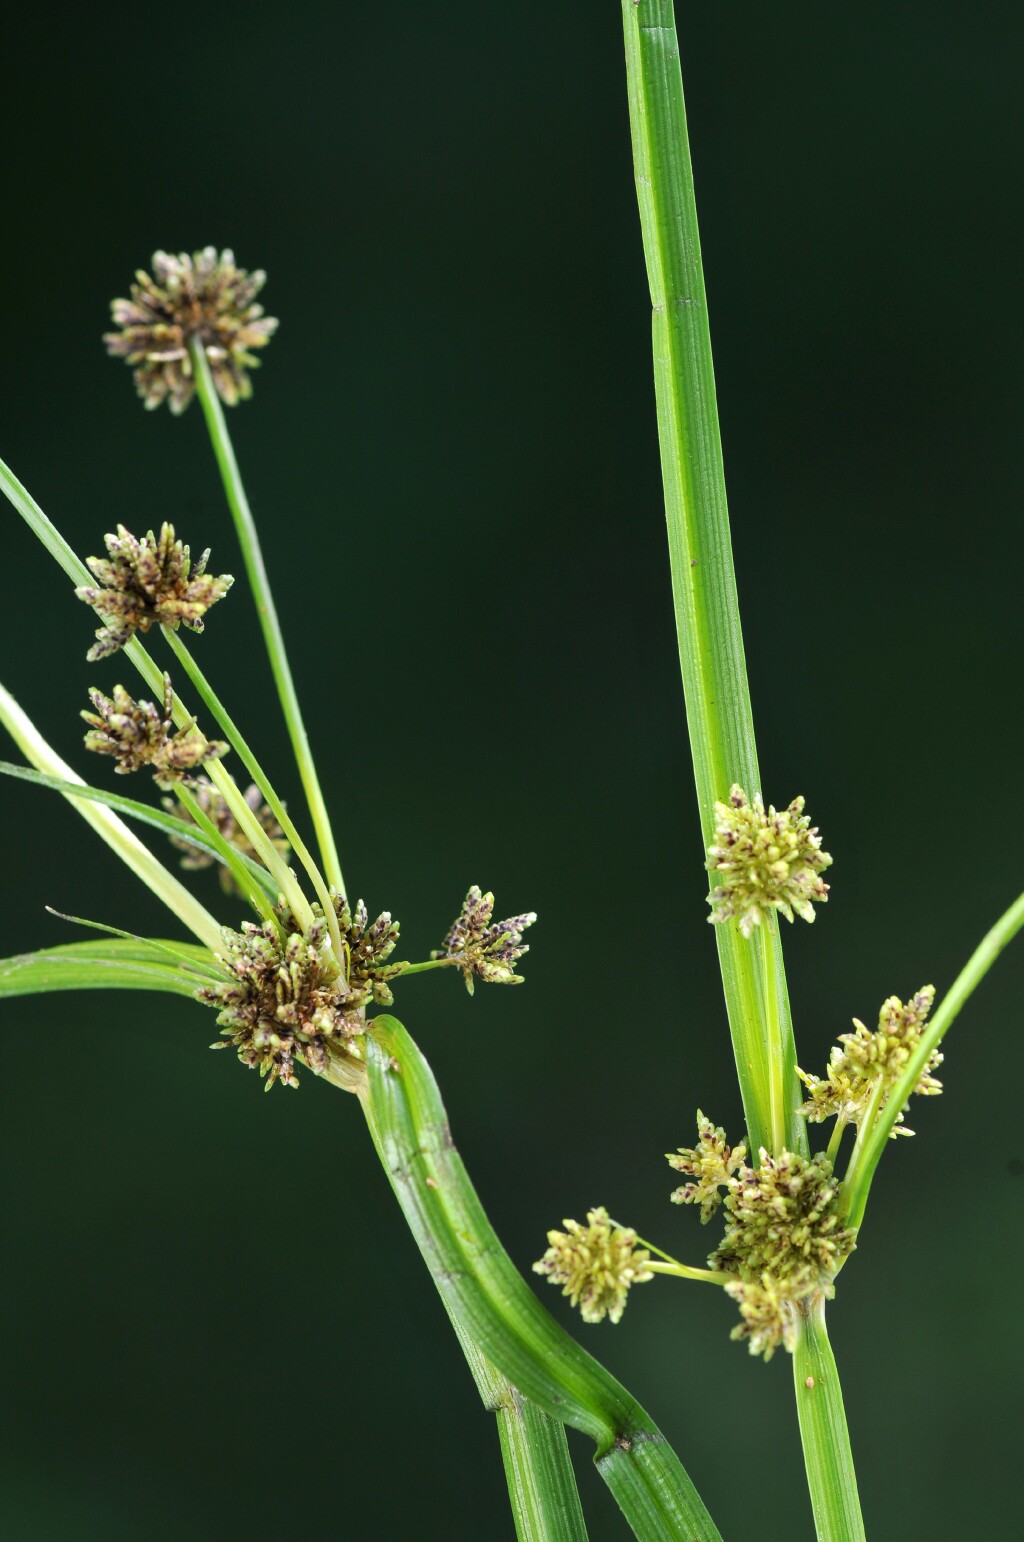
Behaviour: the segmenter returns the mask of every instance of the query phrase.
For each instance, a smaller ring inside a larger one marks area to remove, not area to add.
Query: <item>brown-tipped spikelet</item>
[[[115,299],[111,306],[113,322],[119,330],[104,335],[107,350],[133,366],[137,391],[149,410],[168,400],[172,413],[181,414],[196,391],[190,347],[194,339],[203,346],[218,395],[229,406],[249,397],[252,389],[248,372],[260,363],[251,350],[264,347],[278,326],[277,319],[265,316],[255,300],[267,278],[264,272],[237,268],[232,251],[208,247],[192,255],[155,252],[152,259],[152,275],[139,269],[128,299]]]
[[[522,941],[522,931],[536,921],[536,913],[528,912],[492,924],[494,897],[492,893],[483,894],[477,885],[470,888],[459,915],[452,924],[441,949],[432,952],[431,959],[455,965],[462,971],[469,994],[474,992],[474,976],[488,983],[522,983],[522,977],[514,973],[514,964],[530,949]]]
[[[111,699],[94,689],[89,692],[95,711],[80,713],[90,728],[84,739],[87,750],[116,758],[115,771],[124,775],[145,768],[151,769],[159,786],[168,786],[181,780],[200,766],[224,755],[229,747],[224,742],[207,740],[191,721],[175,733],[172,715],[173,693],[170,677],[165,674],[162,710],[151,702],[133,699],[122,686],[116,685]]]
[[[191,563],[189,546],[176,539],[173,525],[164,522],[158,539],[152,531],[138,539],[122,525],[104,537],[108,558],[89,557],[86,563],[98,581],[98,586],[77,586],[75,595],[96,610],[105,622],[86,658],[93,662],[121,649],[137,631],[144,633],[157,624],[176,629],[180,623],[197,633],[203,632],[205,612],[225,594],[234,580],[229,574],[215,577],[205,572],[210,550],[204,551],[194,567]]]

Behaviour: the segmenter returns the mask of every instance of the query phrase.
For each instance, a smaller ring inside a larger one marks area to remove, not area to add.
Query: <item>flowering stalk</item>
[[[760,783],[734,573],[708,316],[672,0],[622,0],[630,117],[638,199],[651,295],[655,385],[677,634],[704,845],[711,848],[715,808],[737,784],[757,799]],[[750,1144],[755,1152],[797,1162],[809,1154],[806,1130],[800,1117],[795,1048],[777,923],[755,926],[747,937],[736,923],[715,926],[731,1033]],[[756,1346],[765,1310],[770,1334],[791,1332],[793,1307],[776,1303],[772,1276],[735,1283],[747,1328]],[[824,1471],[825,1505],[839,1504],[832,1469],[838,1424],[802,1420],[805,1456],[816,1515],[819,1511],[818,1476]],[[859,1507],[851,1460],[841,1494],[851,1523],[846,1532],[819,1535],[858,1537]],[[830,1408],[842,1415],[841,1393],[836,1379]]]
[[[712,842],[715,805],[735,783],[756,795],[760,783],[734,573],[711,346],[672,0],[622,0],[630,117],[637,190],[651,298],[656,398],[676,626],[704,848]],[[714,929],[747,1127],[753,1148],[806,1150],[806,1134],[797,1113],[796,1060],[778,929],[759,928],[748,940],[730,926]],[[773,1108],[772,1086],[782,1082],[782,1106]]]
[[[328,882],[340,895],[345,891],[336,845],[312,755],[256,528],[237,463],[221,404],[200,339],[192,338],[190,348],[196,392],[200,402],[235,525],[280,702],[305,793]]]

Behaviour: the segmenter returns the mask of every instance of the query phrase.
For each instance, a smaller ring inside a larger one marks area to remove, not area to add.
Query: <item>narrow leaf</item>
[[[77,989],[130,989],[163,991],[189,997],[210,978],[212,957],[204,948],[194,945],[159,943],[112,938],[101,941],[78,942],[18,955],[0,961],[0,998]],[[181,955],[177,963],[167,958],[164,949],[174,947]]]

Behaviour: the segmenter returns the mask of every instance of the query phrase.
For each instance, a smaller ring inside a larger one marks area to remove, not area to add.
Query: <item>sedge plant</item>
[[[151,938],[91,917],[92,936],[0,962],[0,996],[100,988],[175,993],[216,1014],[215,1049],[227,1049],[271,1091],[315,1080],[355,1097],[391,1187],[440,1295],[484,1405],[495,1413],[514,1523],[521,1539],[580,1539],[587,1535],[565,1434],[568,1427],[592,1438],[597,1468],[637,1538],[711,1540],[720,1534],[684,1466],[638,1401],[563,1329],[500,1245],[461,1161],[431,1066],[393,1010],[406,975],[455,972],[466,988],[518,984],[534,912],[505,910],[473,883],[428,958],[403,958],[399,925],[387,909],[375,914],[345,882],[329,787],[323,788],[226,415],[251,395],[251,374],[277,326],[258,303],[265,277],[212,246],[194,254],[158,252],[114,310],[107,351],[128,362],[145,407],[181,415],[197,401],[234,525],[242,572],[220,574],[223,552],[193,554],[196,533],[168,519],[146,531],[117,523],[83,560],[8,468],[0,466],[3,492],[61,569],[96,625],[84,747],[99,769],[84,779],[45,738],[3,683],[0,718],[15,749],[0,770],[67,800],[171,913],[173,936]],[[565,1294],[587,1324],[619,1321],[635,1286],[672,1279],[722,1290],[735,1308],[733,1336],[760,1359],[789,1358],[815,1531],[832,1542],[864,1536],[853,1451],[825,1313],[856,1246],[882,1151],[907,1130],[903,1115],[914,1097],[938,1094],[943,1035],[1024,919],[1024,895],[995,923],[944,998],[919,981],[838,1036],[826,1067],[807,1066],[797,1050],[783,960],[781,923],[808,924],[827,900],[833,860],[797,791],[761,788],[733,566],[709,329],[672,0],[621,0],[632,146],[653,316],[654,375],[674,607],[705,865],[708,898],[745,1123],[731,1135],[699,1108],[666,1162],[681,1179],[665,1197],[720,1229],[709,1255],[680,1260],[600,1205],[551,1229],[533,1271]],[[295,786],[277,787],[231,712],[230,683],[207,674],[198,633],[228,624],[245,590],[255,607],[296,775]],[[187,887],[188,874],[215,865],[221,882],[216,915]],[[99,770],[108,761],[133,791],[106,786]],[[165,843],[160,856],[135,828]],[[135,795],[150,776],[157,794]]]

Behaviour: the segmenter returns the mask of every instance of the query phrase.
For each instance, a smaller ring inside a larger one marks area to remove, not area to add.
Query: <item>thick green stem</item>
[[[547,1416],[521,1395],[482,1354],[448,1301],[443,1302],[484,1407],[496,1416],[511,1508],[520,1542],[586,1542],[587,1535],[563,1425]]]
[[[624,1388],[556,1323],[516,1271],[490,1225],[453,1144],[443,1104],[429,1067],[401,1025],[393,1017],[376,1017],[367,1038],[367,1081],[361,1095],[370,1131],[397,1198],[446,1307],[478,1350],[540,1411],[591,1436],[597,1444],[596,1466],[618,1501],[636,1536],[654,1542],[704,1542],[719,1535],[684,1469],[651,1420]]]
[[[637,190],[651,298],[655,385],[676,626],[704,847],[712,837],[715,800],[724,800],[734,782],[752,796],[761,790],[734,574],[708,317],[672,0],[622,0],[630,115]],[[796,1062],[779,936],[761,926],[749,941],[731,924],[714,927],[751,1148],[779,1149],[781,1129],[772,1126],[772,1063],[779,1061],[785,1092],[782,1145],[806,1152],[806,1130],[797,1115]],[[777,981],[778,1021],[773,1023],[765,993],[766,949]]]
[[[346,891],[326,806],[314,764],[255,525],[243,485],[222,409],[201,343],[194,339],[190,349],[197,391],[234,521],[281,705],[308,804],[327,879],[340,895]]]
[[[865,1535],[839,1377],[826,1329],[824,1301],[820,1296],[802,1313],[793,1358],[794,1384],[802,1443],[818,1542],[863,1542]]]
[[[587,1534],[563,1425],[549,1418],[509,1385],[506,1395],[496,1410],[498,1429],[512,1510],[519,1542],[580,1542]]]
[[[907,1063],[900,1078],[893,1086],[880,1113],[875,1116],[875,1104],[868,1110],[841,1191],[841,1207],[849,1225],[858,1228],[862,1223],[868,1196],[877,1165],[901,1110],[905,1107],[927,1065],[928,1061],[962,1008],[1007,945],[1024,925],[1024,897],[1023,893],[1008,909],[981,941],[926,1026],[918,1047]]]

